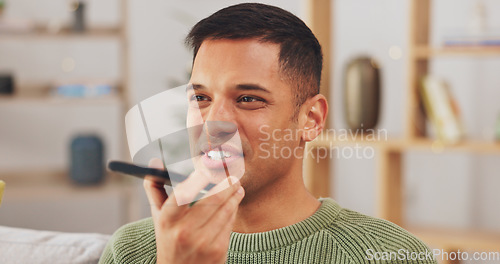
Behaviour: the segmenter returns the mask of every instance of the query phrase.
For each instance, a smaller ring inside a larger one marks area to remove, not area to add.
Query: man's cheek
[[[199,125],[202,125],[204,122],[204,118],[203,120],[202,114],[200,109],[194,108],[193,109],[192,107],[188,109],[187,114],[187,119],[186,121],[187,127],[191,127]]]
[[[258,157],[261,159],[267,159],[271,157],[271,153],[269,149],[270,149],[270,144],[267,142],[261,142],[263,143],[259,144],[258,153]]]

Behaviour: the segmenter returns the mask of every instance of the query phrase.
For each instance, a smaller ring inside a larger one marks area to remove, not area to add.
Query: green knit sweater
[[[322,204],[314,214],[305,220],[290,226],[266,232],[249,234],[238,233],[232,232],[227,257],[227,263],[350,263],[354,264],[363,263],[436,263],[431,256],[431,252],[425,244],[405,230],[390,222],[361,214],[341,207],[333,199],[325,198],[320,200]],[[153,222],[150,217],[124,226],[115,232],[105,249],[99,263],[156,263],[156,248]]]

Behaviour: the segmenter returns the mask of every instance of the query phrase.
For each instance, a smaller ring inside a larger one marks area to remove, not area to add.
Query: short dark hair
[[[295,101],[297,109],[309,98],[319,93],[323,58],[320,44],[312,32],[303,21],[291,13],[280,8],[273,6],[257,3],[243,3],[224,8],[197,23],[191,30],[185,40],[187,45],[192,48],[194,53],[193,62],[203,41],[207,39],[250,39],[255,38],[263,42],[270,42],[280,45],[279,61],[280,65],[280,73],[285,75],[295,89]]]

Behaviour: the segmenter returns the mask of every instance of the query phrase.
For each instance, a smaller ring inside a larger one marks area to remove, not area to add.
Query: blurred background
[[[435,230],[453,230],[441,236],[434,231],[421,234],[429,241],[452,249],[500,248],[500,225],[499,159],[500,149],[500,2],[493,0],[331,0],[260,1],[279,6],[299,16],[318,34],[326,55],[322,92],[329,97],[330,106],[329,129],[359,129],[358,124],[371,124],[360,129],[369,133],[370,127],[387,134],[387,138],[371,143],[361,136],[344,141],[324,139],[310,146],[314,148],[361,146],[374,149],[374,157],[355,158],[338,155],[306,166],[306,182],[316,196],[332,196],[343,206],[366,214],[385,218],[404,226],[431,227]],[[216,11],[239,1],[81,0],[0,0],[0,179],[7,184],[0,212],[0,225],[58,231],[111,233],[123,224],[149,216],[149,208],[140,181],[107,172],[103,165],[108,159],[130,160],[125,138],[124,115],[131,106],[151,95],[188,82],[192,56],[183,43],[184,37],[196,22]],[[435,81],[422,85],[424,76],[429,76]]]

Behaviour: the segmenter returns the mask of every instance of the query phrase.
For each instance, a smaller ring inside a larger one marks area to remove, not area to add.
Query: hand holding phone
[[[178,203],[177,199],[191,201],[207,182],[205,177],[196,172],[183,182],[176,185],[175,192],[168,199],[163,186],[159,186],[156,182],[147,178],[144,181],[144,187],[149,200],[154,224],[157,253],[157,263],[224,263],[231,234],[239,204],[244,196],[244,192],[236,176],[222,181],[209,191],[206,198],[198,201],[191,206],[182,202]],[[162,166],[161,161],[157,162],[153,161],[150,165],[157,168]]]

